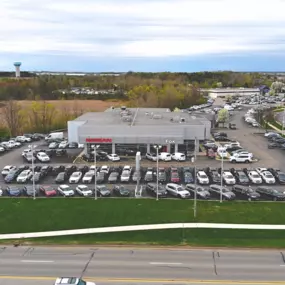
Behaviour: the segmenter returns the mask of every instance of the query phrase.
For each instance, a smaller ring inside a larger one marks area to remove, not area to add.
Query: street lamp
[[[94,168],[95,173],[94,182],[94,199],[97,200],[97,157],[96,159],[97,153],[97,149],[101,146],[99,145],[94,145],[94,166],[95,170]]]
[[[222,151],[221,168],[221,175],[220,173],[221,178],[221,182],[220,197],[220,203],[224,202],[223,201],[222,189],[223,187],[223,179],[224,163],[224,156]]]
[[[35,181],[35,179],[34,162],[35,159],[34,154],[34,149],[38,146],[36,145],[29,145],[29,147],[27,147],[31,150],[32,160],[32,175],[33,191],[33,198],[35,201],[36,197]]]
[[[284,135],[284,131],[285,117],[285,109],[283,110],[282,119],[282,135]]]
[[[197,174],[196,163],[197,153],[196,153],[198,142],[196,136],[195,139],[195,144],[194,148],[195,146],[194,153],[194,164],[195,162],[194,169],[194,181],[195,185],[194,196],[194,208],[193,206],[194,214],[194,218],[196,218],[197,214]]]
[[[156,163],[157,161],[156,169],[157,167],[156,174],[156,179],[157,177],[156,182],[156,200],[158,200],[158,196],[159,182],[158,171],[159,163],[158,165],[159,161],[159,156],[158,158],[159,154],[158,156],[159,150],[163,147],[160,145],[154,145],[154,147],[156,150]]]

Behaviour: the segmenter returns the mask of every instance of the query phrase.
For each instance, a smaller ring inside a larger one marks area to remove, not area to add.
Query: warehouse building
[[[214,99],[219,97],[224,98],[230,96],[252,96],[259,95],[261,92],[259,88],[215,88],[211,89],[201,89],[201,93],[202,92],[208,93],[208,96]]]
[[[189,146],[194,146],[195,138],[200,141],[205,139],[210,138],[211,121],[201,115],[193,115],[181,112],[172,112],[168,109],[158,108],[130,108],[122,107],[120,108],[112,108],[108,109],[104,112],[92,112],[84,114],[72,121],[68,121],[68,140],[71,142],[76,142],[85,144],[85,152],[88,153],[92,150],[92,145],[100,145],[102,150],[108,148],[108,152],[116,153],[116,147],[128,147],[144,153],[151,151],[152,146],[158,144],[162,146],[164,151],[173,152],[189,150]]]

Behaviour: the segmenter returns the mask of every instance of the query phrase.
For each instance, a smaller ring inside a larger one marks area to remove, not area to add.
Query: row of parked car
[[[196,182],[201,185],[217,184],[221,184],[221,180],[226,185],[234,185],[238,184],[243,185],[256,184],[254,185],[267,184],[285,184],[285,173],[278,169],[270,168],[262,168],[260,167],[253,169],[248,168],[238,169],[233,168],[221,170],[221,168],[214,168],[196,169],[193,167],[161,167],[157,170],[155,167],[141,168],[140,172],[135,171],[131,166],[127,165],[120,167],[112,167],[104,165],[95,169],[94,165],[89,167],[85,165],[78,167],[74,165],[65,166],[59,165],[53,167],[49,165],[39,166],[34,166],[34,172],[31,166],[25,165],[19,167],[11,165],[6,165],[1,172],[6,183],[26,183],[34,181],[41,184],[48,176],[53,177],[55,183],[60,184],[64,183],[75,184],[83,183],[90,184],[94,182],[96,174],[96,183],[135,183],[139,180],[144,183],[154,182],[167,183],[187,184]]]
[[[268,132],[263,135],[267,138],[268,142],[268,148],[271,149],[278,148],[284,150],[285,150],[285,139],[281,134],[274,132]]]

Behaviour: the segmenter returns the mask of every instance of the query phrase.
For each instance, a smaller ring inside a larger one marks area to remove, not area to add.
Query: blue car
[[[9,188],[8,186],[6,190],[8,195],[8,196],[15,197],[21,196],[22,190],[22,189],[17,186],[9,186]]]
[[[183,174],[184,178],[184,182],[185,184],[194,183],[194,179],[192,174],[190,170],[186,170],[185,172],[184,170],[184,176]]]
[[[6,183],[12,183],[17,177],[19,173],[19,171],[17,170],[13,170],[15,171],[10,171],[7,176],[6,176],[4,180],[5,180]]]

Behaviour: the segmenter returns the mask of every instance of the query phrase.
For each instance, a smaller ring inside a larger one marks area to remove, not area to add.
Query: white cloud
[[[0,52],[4,52],[32,54],[63,54],[105,57],[106,56],[123,57],[154,57],[187,56],[209,54],[255,51],[284,51],[285,45],[283,41],[285,37],[285,1],[281,0],[241,0],[237,1],[227,0],[152,0],[138,0],[134,1],[126,0],[40,0],[1,0],[0,19]]]

